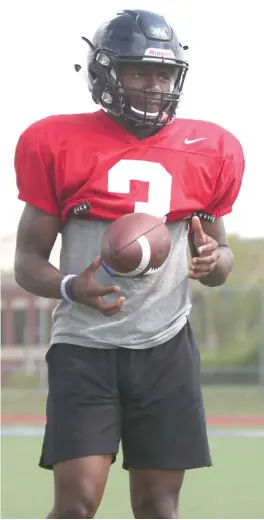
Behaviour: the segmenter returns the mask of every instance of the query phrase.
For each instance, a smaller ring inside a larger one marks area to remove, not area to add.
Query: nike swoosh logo
[[[204,138],[200,138],[189,140],[187,137],[184,141],[184,144],[188,144],[187,145],[191,144],[207,139],[206,137],[202,137]]]

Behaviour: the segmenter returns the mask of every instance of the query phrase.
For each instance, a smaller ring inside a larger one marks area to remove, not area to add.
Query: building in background
[[[14,276],[14,258],[15,250],[16,236],[14,234],[1,239],[1,341],[2,347],[9,346],[33,346],[48,343],[50,334],[52,311],[56,302],[48,299],[40,298],[25,291],[16,282]],[[59,256],[60,240],[57,240],[54,246],[51,257],[51,263],[57,267],[59,263]]]

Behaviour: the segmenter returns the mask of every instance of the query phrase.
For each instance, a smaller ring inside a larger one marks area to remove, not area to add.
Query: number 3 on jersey
[[[108,191],[112,193],[117,193],[130,194],[130,181],[139,181],[149,183],[148,202],[135,201],[134,211],[147,213],[167,220],[163,217],[170,212],[172,188],[172,176],[160,163],[138,160],[128,160],[122,159],[108,171]]]

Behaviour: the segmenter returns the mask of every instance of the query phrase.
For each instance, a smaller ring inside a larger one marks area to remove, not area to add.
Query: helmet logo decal
[[[144,54],[144,56],[148,56],[158,58],[162,58],[175,59],[175,56],[172,50],[168,49],[152,48],[147,48]]]

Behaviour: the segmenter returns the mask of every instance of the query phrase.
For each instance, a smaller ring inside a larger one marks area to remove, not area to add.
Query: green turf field
[[[263,518],[264,514],[263,474],[264,462],[264,438],[228,438],[210,437],[211,448],[214,461],[213,468],[192,471],[187,474],[182,494],[181,509],[180,514],[181,518],[259,518]],[[1,518],[44,518],[52,503],[52,473],[37,468],[41,437],[3,437],[2,442],[2,513]],[[112,468],[106,492],[102,503],[97,515],[98,518],[132,518],[129,500],[127,473],[120,468],[121,456],[118,461]]]
[[[223,437],[209,436],[214,464],[213,468],[192,471],[187,473],[183,489],[180,514],[181,518],[264,518],[264,437],[257,438],[239,437]],[[38,461],[42,437],[38,436],[21,436],[13,437],[3,436],[2,441],[2,510],[1,518],[44,518],[52,504],[52,491],[53,481],[51,473],[38,468]],[[235,386],[233,387],[205,387],[203,391],[207,416],[229,417],[233,418],[242,416],[254,418],[264,417],[264,391],[259,387]],[[112,467],[105,495],[97,516],[99,518],[132,518],[130,506],[127,473],[121,469],[122,456],[120,455],[116,464]],[[44,415],[45,409],[45,395],[34,388],[13,388],[2,390],[2,415],[22,415],[27,414],[32,417]]]

